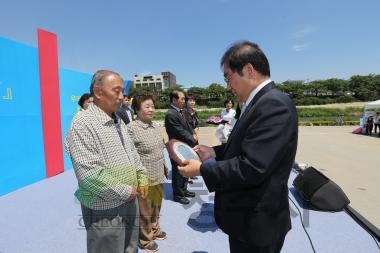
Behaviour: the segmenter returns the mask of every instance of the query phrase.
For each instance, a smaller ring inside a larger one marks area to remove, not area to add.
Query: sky
[[[177,83],[187,88],[194,86],[205,87],[213,83],[224,84],[220,63],[220,59],[229,46],[236,41],[247,40],[257,43],[266,55],[270,63],[272,80],[279,83],[289,80],[300,80],[309,81],[333,78],[348,79],[354,75],[380,74],[380,0],[357,1],[349,0],[269,0],[263,1],[245,0],[70,0],[0,0],[0,36],[26,44],[37,47],[37,29],[41,28],[56,34],[58,38],[58,67],[91,74],[100,69],[109,69],[120,73],[125,80],[132,80],[134,75],[156,75],[168,70],[177,76]]]

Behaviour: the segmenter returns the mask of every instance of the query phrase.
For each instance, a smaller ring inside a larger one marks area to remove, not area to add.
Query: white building
[[[137,88],[144,87],[149,87],[153,89],[157,92],[161,92],[167,88],[172,87],[176,85],[176,76],[170,72],[166,71],[167,72],[163,72],[159,75],[151,75],[143,76],[135,75],[133,79],[133,87]]]

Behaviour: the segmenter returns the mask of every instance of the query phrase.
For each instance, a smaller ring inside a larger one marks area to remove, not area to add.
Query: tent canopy
[[[365,104],[364,108],[365,110],[380,109],[380,99],[375,101],[369,102],[366,104]]]
[[[360,122],[360,125],[363,126],[364,126],[364,122],[365,124],[369,116],[375,116],[376,112],[379,111],[380,111],[380,100],[376,100],[376,101],[369,102],[364,105],[364,110],[363,117]]]

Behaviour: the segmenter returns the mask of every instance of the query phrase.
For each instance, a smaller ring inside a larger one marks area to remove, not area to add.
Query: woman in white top
[[[224,103],[225,109],[222,110],[221,115],[221,119],[227,121],[228,121],[227,124],[231,124],[233,119],[234,119],[236,112],[233,108],[234,106],[234,101],[227,99]]]
[[[216,136],[219,140],[222,143],[226,143],[229,135],[232,129],[235,122],[235,117],[236,111],[233,109],[234,105],[234,101],[230,99],[227,99],[224,103],[225,108],[222,110],[221,115],[221,119],[227,122],[223,123],[225,124],[221,124],[217,127],[216,132]]]

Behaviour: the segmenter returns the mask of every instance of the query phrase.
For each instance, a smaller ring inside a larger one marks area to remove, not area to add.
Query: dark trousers
[[[379,134],[380,132],[380,124],[374,124],[374,132],[377,133],[377,128],[379,128]]]
[[[366,127],[366,135],[372,135],[373,125],[374,124],[367,124]]]
[[[275,245],[271,245],[266,247],[259,247],[255,245],[246,243],[235,239],[230,237],[229,236],[230,252],[233,253],[248,253],[246,252],[253,253],[280,253],[283,245],[284,240],[279,240]]]
[[[184,197],[187,190],[188,180],[180,174],[177,167],[178,165],[174,160],[170,159],[172,167],[172,185],[173,195],[175,196],[179,196]]]
[[[94,210],[82,205],[81,204],[84,226],[85,224],[87,235],[87,253],[136,253],[139,233],[139,212],[137,198],[133,201],[122,205],[118,207],[106,210]]]

